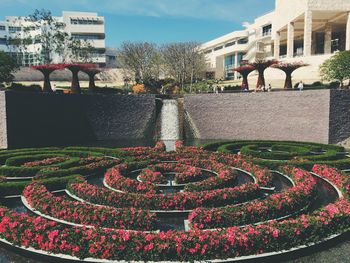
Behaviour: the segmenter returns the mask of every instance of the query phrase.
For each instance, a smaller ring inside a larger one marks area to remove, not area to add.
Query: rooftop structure
[[[233,72],[233,68],[239,66],[242,60],[250,61],[254,61],[258,59],[276,59],[288,62],[303,61],[310,64],[312,76],[318,74],[318,66],[334,52],[346,50],[350,50],[350,0],[295,0],[291,1],[287,0],[276,0],[275,6],[275,10],[255,19],[254,23],[245,25],[245,29],[241,31],[236,31],[223,36],[203,44],[201,48],[206,53],[208,72],[215,72],[215,78],[238,78],[238,73]]]

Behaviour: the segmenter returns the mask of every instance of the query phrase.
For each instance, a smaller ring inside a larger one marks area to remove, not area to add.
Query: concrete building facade
[[[215,72],[215,77],[230,79],[239,77],[232,69],[239,66],[242,60],[250,61],[254,61],[258,59],[275,59],[287,62],[302,61],[311,65],[306,76],[299,76],[314,79],[319,78],[318,73],[318,67],[322,63],[336,51],[350,50],[350,0],[276,0],[275,6],[275,10],[255,19],[254,23],[245,25],[245,29],[241,31],[236,31],[203,44],[201,48],[206,55],[208,71]],[[271,70],[266,73],[270,74],[272,78],[280,75],[272,70]]]
[[[104,17],[100,16],[96,13],[80,12],[70,12],[64,11],[60,17],[52,17],[55,21],[62,24],[62,30],[74,39],[77,39],[85,41],[93,47],[92,62],[100,64],[106,64],[105,47],[105,24]],[[37,54],[40,53],[41,43],[35,41],[31,44],[27,46],[25,52],[14,45],[11,45],[11,39],[24,39],[29,37],[35,39],[35,36],[41,34],[41,30],[34,26],[34,24],[29,19],[25,17],[7,16],[4,21],[0,21],[0,50],[11,53],[16,56],[20,63],[24,66],[36,65],[40,63],[40,56]],[[54,63],[59,63],[61,59],[59,56],[53,56]]]

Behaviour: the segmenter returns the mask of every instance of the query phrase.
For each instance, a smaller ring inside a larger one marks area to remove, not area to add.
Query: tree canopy
[[[13,81],[14,77],[12,73],[16,71],[18,68],[18,66],[15,60],[9,55],[3,51],[0,51],[0,83],[4,83],[4,82],[8,83],[12,81]]]
[[[329,59],[324,62],[320,67],[320,73],[323,80],[330,81],[339,81],[342,88],[344,85],[344,81],[348,79],[350,79],[350,51],[343,51],[337,53]]]

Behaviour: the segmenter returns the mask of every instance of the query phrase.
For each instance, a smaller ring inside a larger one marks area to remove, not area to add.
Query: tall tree
[[[205,57],[203,53],[198,49],[199,43],[195,42],[184,42],[182,43],[172,43],[163,45],[161,49],[163,60],[167,75],[172,77],[180,84],[182,89],[186,83],[190,83],[191,87],[195,79],[201,77],[205,70]]]
[[[133,79],[138,83],[142,83],[144,79],[148,79],[152,78],[157,79],[159,78],[159,68],[161,63],[158,49],[156,44],[147,42],[123,42],[121,46],[118,50],[118,59],[125,72],[131,72],[133,75]]]
[[[323,80],[329,81],[333,81],[335,80],[340,82],[340,87],[344,87],[344,81],[348,79],[349,79],[349,82],[348,87],[350,87],[350,51],[343,51],[337,53],[329,59],[324,62],[320,67],[320,73]]]

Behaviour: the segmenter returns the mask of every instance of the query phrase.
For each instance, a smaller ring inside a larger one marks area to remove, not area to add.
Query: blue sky
[[[0,0],[1,7],[0,12],[0,19],[3,20],[6,15],[22,16],[30,14],[36,9],[42,9],[43,8],[51,10],[54,15],[60,15],[63,10],[70,11],[83,11],[96,12],[105,17],[106,23],[106,42],[107,46],[116,47],[122,42],[127,40],[134,41],[151,41],[159,44],[169,42],[192,41],[204,42],[233,31],[242,28],[242,22],[252,22],[254,18],[267,12],[274,8],[274,0]]]

